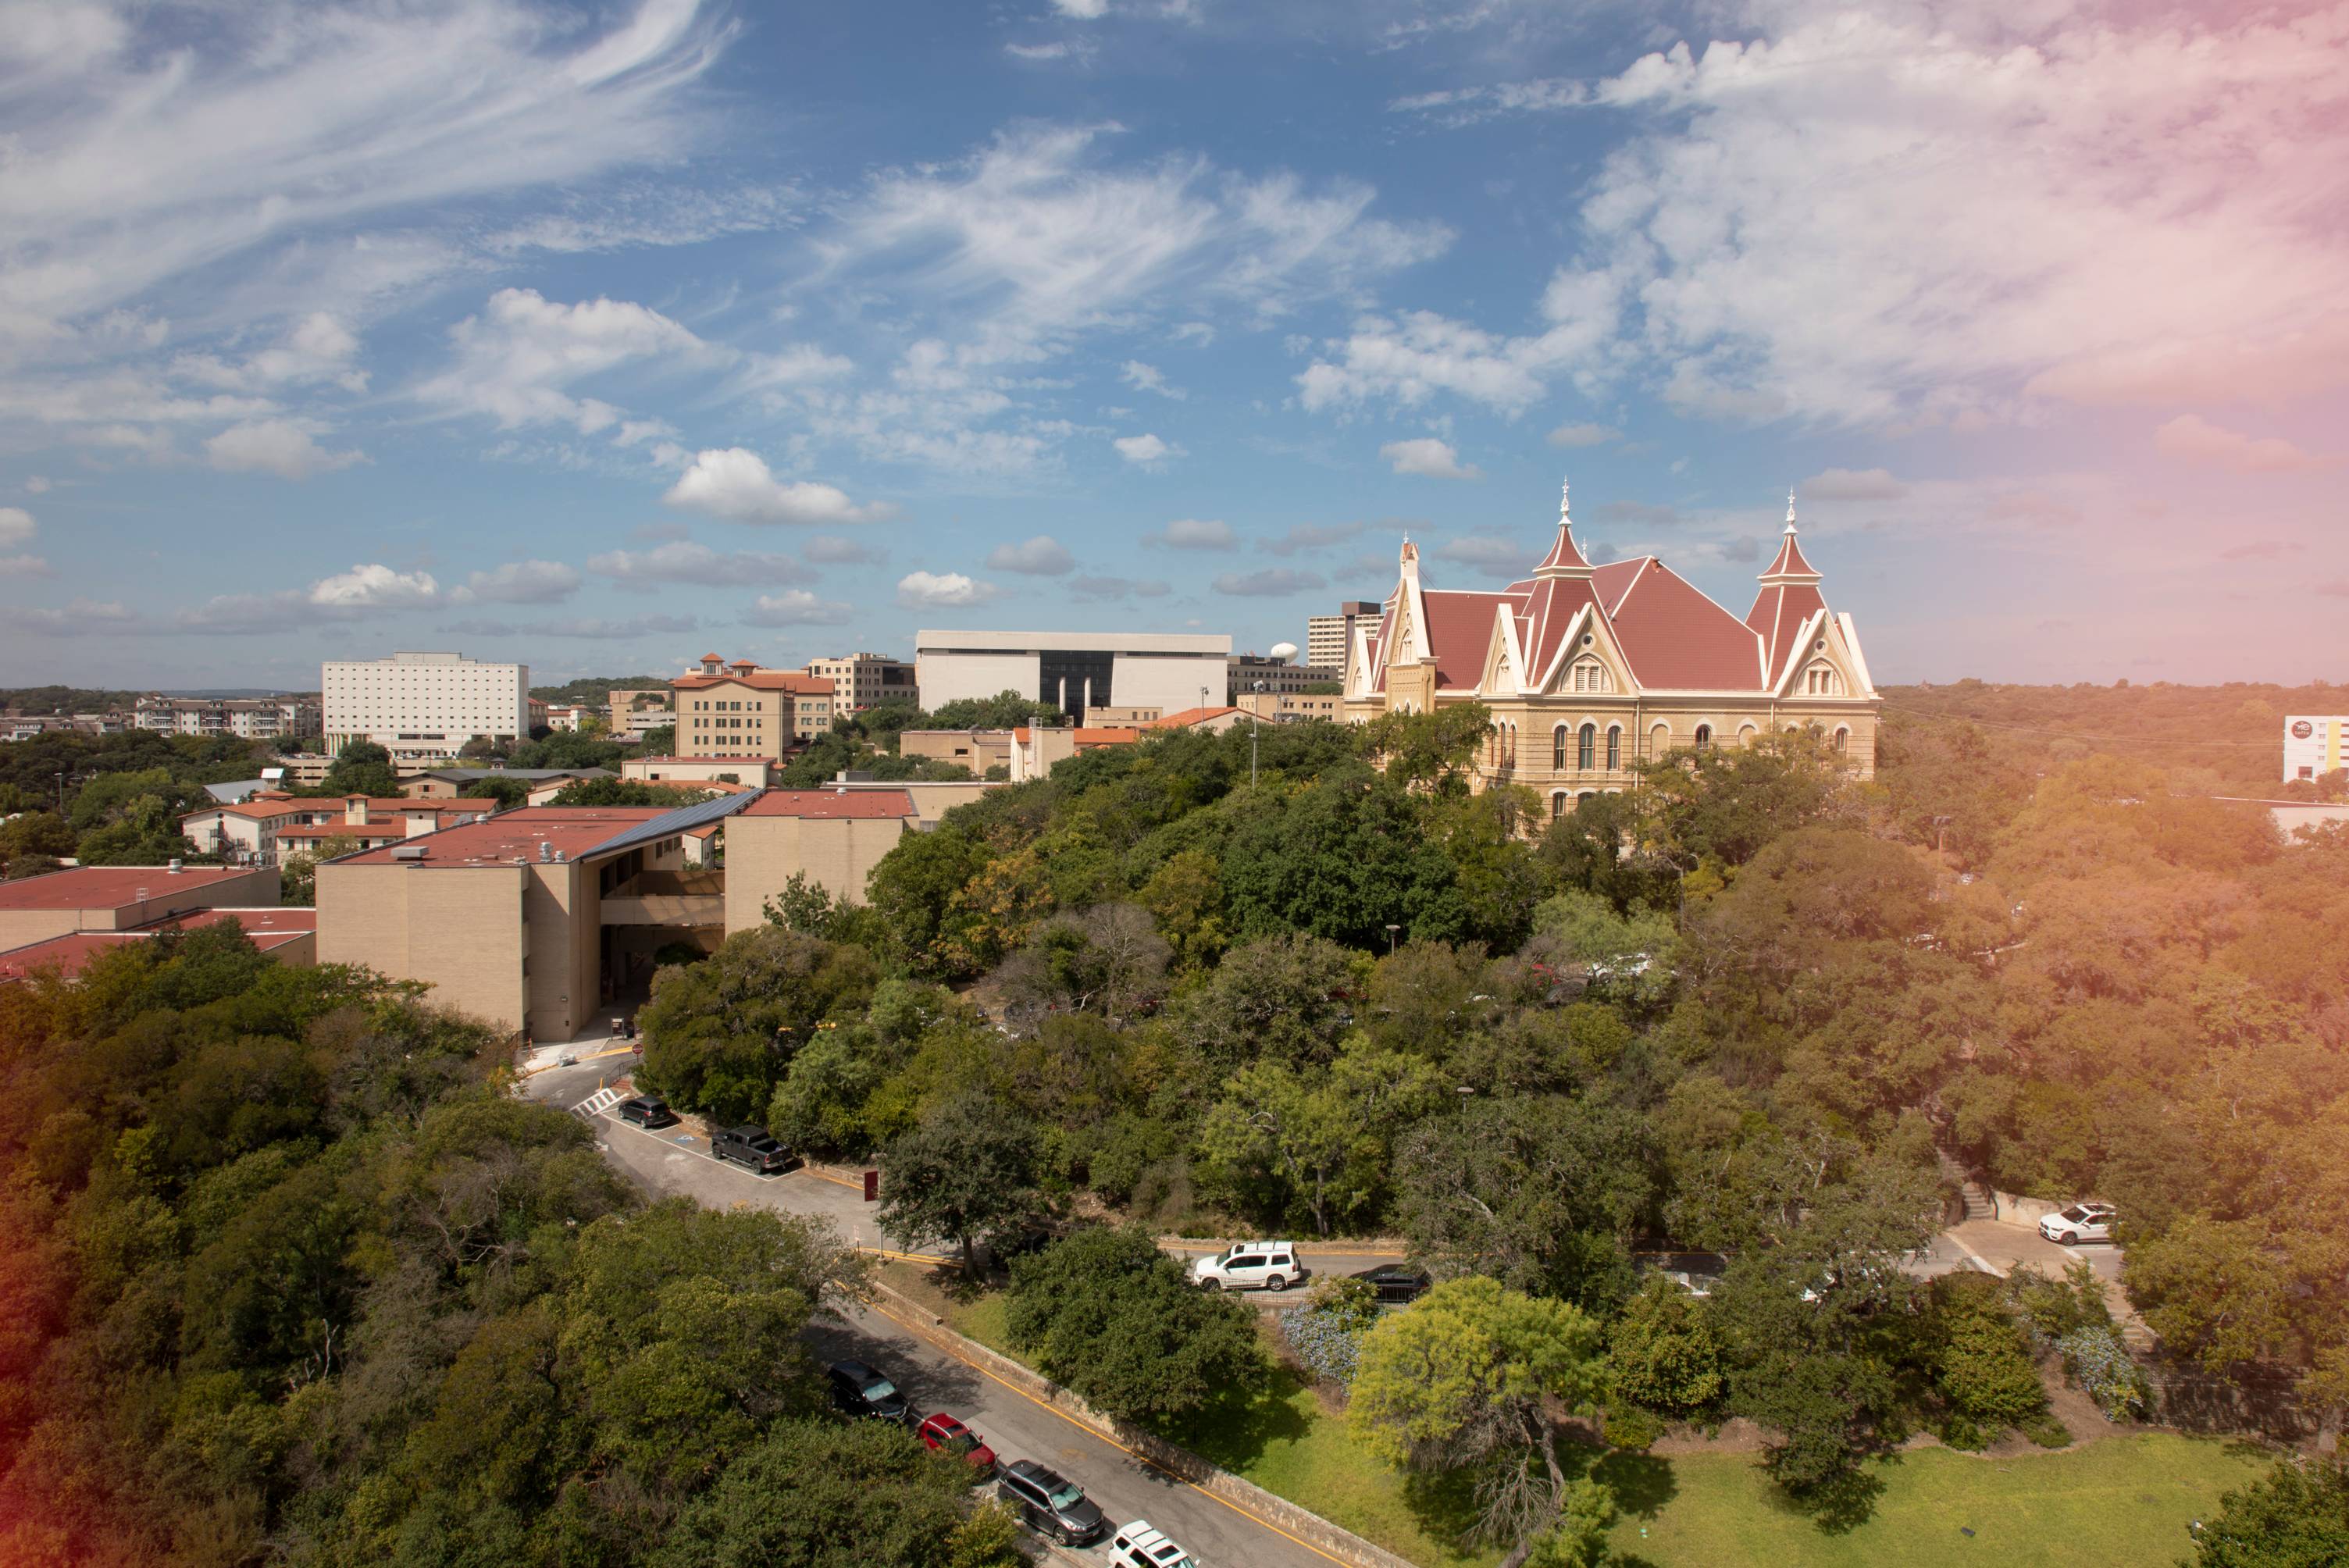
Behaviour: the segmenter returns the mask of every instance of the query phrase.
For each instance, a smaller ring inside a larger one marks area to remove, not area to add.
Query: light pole
[[[1251,709],[1251,790],[1256,788],[1257,777],[1257,747],[1260,719],[1261,694],[1266,690],[1266,684],[1259,680],[1253,684],[1253,691],[1258,695],[1257,701]]]
[[[1399,924],[1391,923],[1384,926],[1390,939],[1390,955],[1392,956],[1395,951],[1397,936],[1401,928]]]

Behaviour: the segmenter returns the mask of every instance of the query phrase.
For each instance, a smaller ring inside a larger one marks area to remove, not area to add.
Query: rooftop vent
[[[168,874],[178,875],[183,871],[183,861],[178,858],[171,858],[168,863]]]
[[[550,841],[542,840],[538,846],[538,857],[540,863],[554,863],[554,847]]]
[[[421,844],[402,844],[392,847],[391,857],[396,861],[419,862],[424,860],[429,852],[428,846]]]

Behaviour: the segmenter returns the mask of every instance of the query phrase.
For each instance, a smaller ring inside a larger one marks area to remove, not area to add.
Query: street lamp
[[[1397,936],[1401,928],[1399,924],[1391,923],[1384,925],[1390,939],[1390,956],[1394,954]]]
[[[1253,691],[1258,695],[1258,701],[1251,707],[1251,790],[1256,788],[1257,776],[1257,746],[1260,718],[1261,695],[1266,689],[1266,683],[1259,680],[1253,683]]]

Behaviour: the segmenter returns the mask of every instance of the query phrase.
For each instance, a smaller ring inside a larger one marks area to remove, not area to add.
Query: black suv
[[[787,1170],[794,1162],[788,1151],[764,1129],[747,1125],[717,1130],[711,1140],[713,1157],[720,1161],[735,1161],[763,1175]]]
[[[677,1122],[678,1118],[661,1097],[647,1095],[625,1100],[616,1109],[621,1120],[651,1130],[668,1126]]]
[[[1071,1547],[1090,1543],[1104,1534],[1107,1523],[1099,1507],[1090,1501],[1079,1485],[1031,1460],[1012,1460],[1000,1471],[999,1496],[1015,1506],[1030,1527]]]
[[[906,1400],[891,1381],[869,1365],[854,1359],[832,1364],[827,1373],[834,1405],[847,1414],[891,1421],[902,1425],[911,1425],[912,1412]]]

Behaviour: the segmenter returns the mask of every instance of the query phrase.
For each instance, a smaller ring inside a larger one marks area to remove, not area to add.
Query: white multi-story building
[[[401,652],[376,661],[327,661],[321,670],[326,754],[335,755],[352,740],[368,740],[387,748],[397,764],[452,757],[476,737],[518,740],[531,735],[528,665],[519,664],[479,662],[450,652]]]
[[[1375,628],[1382,614],[1383,604],[1374,602],[1341,602],[1336,614],[1308,617],[1307,665],[1332,673],[1325,678],[1336,679],[1342,676],[1356,626],[1362,624]]]
[[[1213,704],[1226,690],[1231,639],[1228,635],[1074,632],[923,630],[916,636],[916,676],[921,707],[932,713],[956,699],[993,697],[1007,690],[1053,705],[1081,725],[1094,708],[1154,707],[1170,713]]]
[[[166,697],[151,695],[138,699],[134,722],[138,728],[161,733],[208,737],[231,736],[250,740],[305,737],[318,733],[321,707],[317,699],[295,695],[254,699]]]
[[[2286,716],[2284,725],[2282,781],[2315,779],[2349,766],[2349,717],[2329,716]]]

